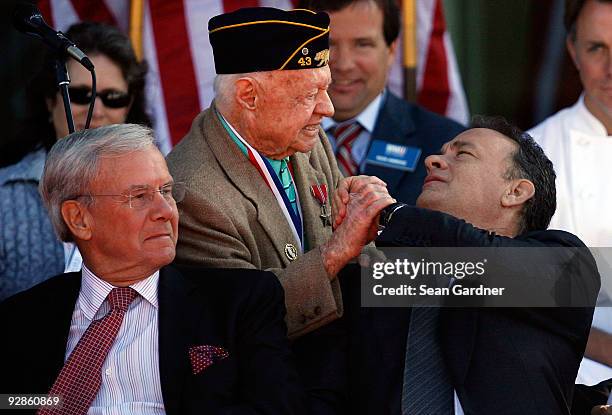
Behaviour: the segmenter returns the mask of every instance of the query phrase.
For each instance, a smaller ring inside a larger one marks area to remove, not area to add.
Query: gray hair
[[[215,76],[213,84],[213,89],[215,97],[215,101],[218,107],[222,107],[232,105],[236,88],[235,83],[239,78],[249,77],[260,81],[261,82],[274,76],[280,71],[265,71],[261,72],[256,72],[232,74],[219,74]]]
[[[72,235],[64,221],[61,212],[63,202],[75,199],[79,196],[89,193],[89,187],[99,173],[99,162],[102,157],[114,157],[140,150],[155,144],[152,130],[144,126],[133,124],[116,124],[88,130],[79,131],[57,141],[48,153],[42,177],[39,184],[39,190],[43,201],[49,213],[52,224],[59,239],[66,242],[73,241]]]
[[[231,98],[234,94],[235,90],[235,81],[244,75],[242,74],[220,74],[215,76],[213,84],[213,89],[215,97],[215,101],[217,105],[223,107],[229,105],[231,102]]]

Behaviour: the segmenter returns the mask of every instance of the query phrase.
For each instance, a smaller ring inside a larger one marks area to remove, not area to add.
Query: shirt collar
[[[376,98],[372,100],[364,110],[353,119],[358,121],[363,128],[371,134],[373,132],[381,105],[386,94],[386,90],[383,90]],[[327,131],[340,123],[331,118],[326,117],[322,120],[321,125],[324,130]]]
[[[217,111],[218,116],[221,120],[222,124],[227,124],[227,129],[226,129],[232,140],[239,148],[246,157],[248,157],[248,150],[247,148],[240,139],[245,140],[240,134],[231,124],[221,113]],[[281,162],[283,160],[276,160],[260,155],[268,161],[278,176],[280,174]],[[284,159],[289,164],[289,156]]]
[[[580,124],[577,125],[578,129],[592,135],[601,136],[605,137],[608,136],[607,131],[603,123],[598,119],[589,111],[584,102],[584,93],[582,93],[575,107],[577,112],[579,116],[576,121]]]
[[[79,297],[80,308],[87,319],[92,321],[108,295],[115,286],[103,280],[97,276],[83,263],[82,272],[82,280],[81,289]],[[158,309],[158,291],[159,269],[150,276],[130,286],[132,288],[155,308]]]
[[[11,181],[20,181],[29,180],[38,182],[42,175],[46,158],[46,150],[43,148],[27,154],[24,158],[17,163],[0,170],[0,184],[4,184]]]

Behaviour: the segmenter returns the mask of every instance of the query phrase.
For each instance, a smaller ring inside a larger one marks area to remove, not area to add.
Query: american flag
[[[115,25],[127,33],[141,39],[142,54],[149,64],[147,83],[148,108],[154,119],[154,126],[161,149],[165,154],[187,133],[194,117],[211,103],[213,96],[214,67],[212,49],[208,39],[207,22],[212,16],[244,7],[267,6],[288,9],[293,7],[292,0],[45,0],[39,0],[38,5],[47,23],[58,30],[65,31],[72,24],[82,20],[101,21]],[[468,119],[468,109],[454,53],[444,18],[442,0],[416,0],[418,66],[417,71],[417,95],[419,103],[433,111],[447,116],[465,124]],[[403,83],[401,65],[402,59],[399,55],[389,77],[389,89],[401,96]],[[135,15],[141,17],[140,23],[134,19]],[[398,47],[398,54],[403,49]]]

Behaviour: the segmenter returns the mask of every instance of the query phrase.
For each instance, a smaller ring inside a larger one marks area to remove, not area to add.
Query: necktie
[[[297,212],[295,189],[291,175],[288,169],[287,159],[283,159],[280,164],[279,177],[282,185],[295,213]]]
[[[450,415],[454,414],[453,389],[452,383],[442,357],[438,331],[440,308],[416,307],[412,309],[406,350],[403,388],[402,395],[402,415]]]
[[[336,157],[338,161],[338,166],[345,177],[357,175],[359,172],[359,166],[352,156],[351,151],[353,143],[362,131],[364,129],[357,121],[337,125],[334,131],[334,136],[336,140]]]
[[[100,387],[102,377],[101,368],[120,328],[125,314],[130,304],[138,293],[130,287],[113,288],[107,298],[110,305],[110,311],[102,318],[91,323],[68,358],[49,392],[50,395],[58,395],[61,399],[61,408],[51,409],[42,408],[38,411],[38,415],[81,415],[86,414]]]

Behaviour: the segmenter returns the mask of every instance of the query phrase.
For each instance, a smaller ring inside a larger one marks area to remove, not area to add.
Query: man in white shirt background
[[[566,230],[577,235],[590,247],[599,248],[594,250],[602,279],[601,289],[586,352],[577,379],[577,384],[594,385],[612,377],[612,282],[610,250],[612,243],[612,194],[609,190],[609,163],[612,158],[612,0],[566,0],[565,25],[568,32],[566,43],[567,49],[579,73],[584,92],[573,106],[562,110],[548,118],[529,132],[542,147],[554,164],[557,175],[557,209],[549,228]],[[577,388],[576,398],[579,399],[581,388]]]

